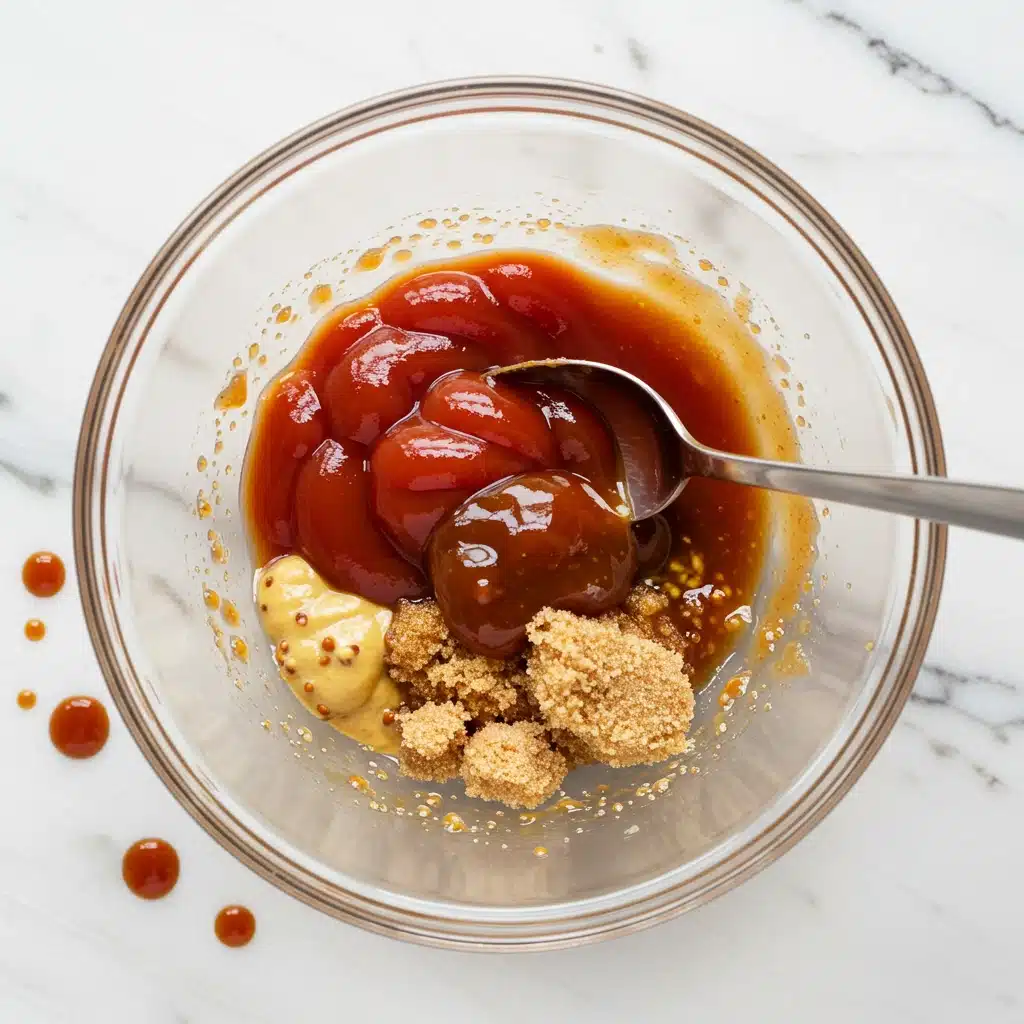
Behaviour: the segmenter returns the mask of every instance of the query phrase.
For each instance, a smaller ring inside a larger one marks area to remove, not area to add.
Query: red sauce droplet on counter
[[[224,945],[235,948],[248,944],[254,936],[256,925],[254,916],[251,911],[244,907],[236,905],[231,905],[223,908],[217,915],[214,926],[216,936]]]
[[[17,703],[19,707],[24,710],[30,710],[35,707],[37,699],[36,693],[29,689],[22,689],[17,696]]]
[[[62,588],[66,578],[66,571],[62,559],[52,552],[38,551],[29,556],[23,565],[22,574],[23,583],[28,591],[35,596],[42,598],[55,596]]]
[[[99,752],[106,743],[109,733],[109,719],[106,709],[99,700],[86,696],[75,696],[63,700],[51,714],[49,726],[50,738],[56,748],[66,756],[77,759],[90,758]]]
[[[24,628],[24,633],[27,639],[34,642],[40,641],[45,637],[46,631],[45,625],[41,620],[33,618],[27,621]]]
[[[132,893],[142,899],[153,900],[166,896],[176,885],[180,871],[180,862],[176,849],[164,840],[156,838],[147,838],[136,842],[125,852],[122,862],[122,877]]]

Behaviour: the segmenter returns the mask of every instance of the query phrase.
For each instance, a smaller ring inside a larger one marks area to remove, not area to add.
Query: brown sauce
[[[42,641],[46,634],[46,628],[44,623],[40,619],[32,618],[27,621],[24,627],[24,634],[29,641],[36,642]]]
[[[232,905],[225,907],[217,914],[214,925],[214,930],[217,937],[224,945],[234,948],[240,947],[248,944],[254,936],[256,925],[255,918],[251,911],[242,906]]]
[[[153,900],[166,896],[176,885],[180,871],[180,861],[175,848],[164,840],[157,838],[146,838],[133,843],[124,854],[122,862],[122,878],[132,893],[142,899]]]
[[[103,704],[97,699],[86,696],[75,696],[63,700],[51,713],[49,731],[52,744],[65,756],[76,759],[85,759],[96,755],[106,743],[109,732],[109,717]]]
[[[66,571],[62,559],[52,552],[38,551],[29,556],[24,563],[22,571],[22,580],[27,590],[36,597],[44,598],[56,595],[63,588],[66,578]]]

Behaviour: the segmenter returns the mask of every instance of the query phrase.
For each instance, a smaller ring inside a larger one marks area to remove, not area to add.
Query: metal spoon
[[[843,503],[1024,539],[1024,490],[958,482],[936,477],[842,472],[725,453],[702,445],[690,433],[667,402],[642,380],[613,366],[582,360],[559,359],[516,364],[491,371],[489,375],[510,382],[559,387],[582,395],[605,415],[618,441],[623,458],[634,520],[645,519],[665,509],[680,493],[689,477],[700,476]],[[651,429],[656,440],[658,466],[651,463]]]

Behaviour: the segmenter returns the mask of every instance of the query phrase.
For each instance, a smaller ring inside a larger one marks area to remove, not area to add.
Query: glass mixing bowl
[[[934,623],[947,539],[944,528],[847,508],[817,509],[820,528],[813,572],[800,597],[801,671],[762,663],[730,713],[721,713],[714,684],[699,697],[694,751],[664,766],[619,772],[593,767],[571,774],[558,807],[526,816],[467,799],[457,786],[425,789],[398,776],[394,766],[309,718],[278,679],[252,610],[252,572],[236,498],[253,397],[296,351],[324,304],[363,293],[399,268],[488,245],[559,246],[564,224],[614,224],[646,229],[673,240],[680,262],[744,310],[798,425],[803,459],[833,466],[941,474],[945,466],[936,414],[918,356],[891,299],[861,253],[823,209],[768,161],[728,135],[684,113],[639,97],[565,81],[492,79],[430,85],[366,102],[304,129],[255,159],[200,204],[156,255],[124,307],[99,364],[78,444],[74,497],[76,558],[88,628],[114,700],[145,756],[184,806],[217,841],[268,880],[323,911],[379,932],[436,945],[511,949],[566,945],[629,931],[702,904],[771,862],[821,820],[859,776],[885,739],[910,691]],[[248,389],[242,402],[239,379],[216,410],[214,396],[240,372]]]

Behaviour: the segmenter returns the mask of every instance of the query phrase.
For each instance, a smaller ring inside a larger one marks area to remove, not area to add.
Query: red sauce
[[[45,625],[40,619],[32,618],[27,621],[24,628],[24,634],[29,641],[36,642],[40,641],[45,637],[46,631]]]
[[[690,645],[686,656],[698,680],[725,634],[724,613],[749,601],[764,556],[766,504],[758,493],[715,481],[692,479],[666,517],[627,528],[618,512],[616,447],[601,417],[578,397],[498,384],[481,371],[530,358],[573,357],[613,363],[653,384],[706,444],[741,453],[757,453],[751,417],[746,415],[742,388],[693,328],[673,311],[553,256],[525,251],[480,254],[395,277],[367,298],[335,310],[321,322],[287,371],[271,382],[259,400],[245,468],[243,490],[250,534],[259,563],[285,553],[300,552],[332,585],[386,605],[435,593],[459,639],[480,653],[508,653],[522,642],[522,625],[542,603],[595,612],[619,602],[632,579],[656,576],[669,563],[673,573],[662,577],[671,593],[706,588],[722,585],[722,608],[702,617],[683,599],[669,609]],[[544,520],[541,530],[520,529],[525,515]]]
[[[37,700],[37,696],[35,692],[29,689],[22,689],[17,695],[17,705],[23,710],[29,710],[35,707]]]
[[[106,743],[109,732],[109,717],[103,704],[94,698],[83,695],[64,699],[51,713],[49,731],[52,743],[63,755],[77,759],[90,758],[98,753]]]
[[[425,392],[416,410],[396,423],[373,443],[369,466],[372,483],[372,506],[379,525],[401,553],[414,564],[422,564],[430,531],[480,489],[510,476],[557,468],[579,474],[598,486],[615,505],[619,503],[613,493],[618,480],[618,462],[614,444],[602,420],[574,395],[511,387],[491,380],[477,372],[453,372],[438,378]]]
[[[224,945],[235,948],[247,945],[254,937],[256,925],[255,918],[251,911],[244,907],[236,905],[231,905],[223,908],[216,916],[214,926],[216,936]]]
[[[131,892],[142,899],[153,900],[166,896],[176,885],[180,871],[180,862],[176,849],[164,840],[157,838],[146,838],[133,843],[124,854],[122,862],[122,877]]]
[[[66,572],[64,564],[59,556],[51,552],[39,551],[29,556],[23,565],[22,574],[23,583],[28,591],[36,597],[44,598],[53,596],[61,590],[65,582]]]

